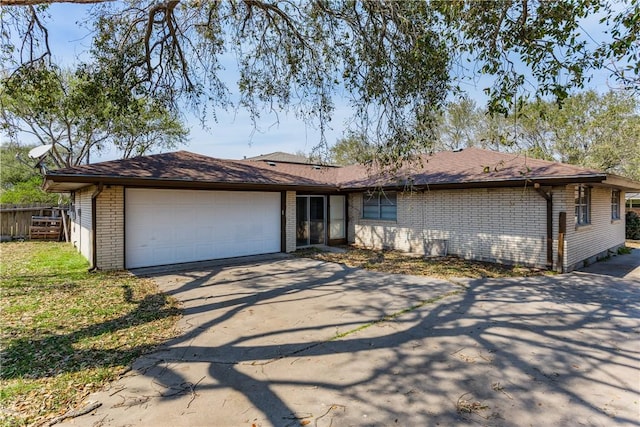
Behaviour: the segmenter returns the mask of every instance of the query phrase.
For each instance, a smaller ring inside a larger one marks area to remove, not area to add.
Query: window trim
[[[574,218],[576,226],[585,226],[591,224],[591,187],[584,185],[577,185],[574,190],[575,200],[575,211]]]
[[[621,191],[618,189],[612,189],[611,196],[611,220],[621,220],[621,202],[620,204],[621,196]]]
[[[382,191],[377,191],[369,196],[366,192],[363,195],[362,210],[362,214],[361,218],[365,220],[393,221],[397,221],[397,209],[398,203],[397,192],[393,191],[386,192]],[[382,207],[384,206],[388,207],[393,205],[394,211],[393,218],[382,218]],[[376,216],[367,216],[365,207],[367,206],[371,207],[376,205],[377,211]],[[367,204],[367,201],[376,200],[376,203]],[[389,203],[381,203],[382,199]],[[389,197],[393,195],[393,200]]]

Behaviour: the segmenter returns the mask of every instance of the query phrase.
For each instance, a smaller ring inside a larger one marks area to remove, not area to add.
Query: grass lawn
[[[0,331],[0,425],[37,425],[77,407],[85,396],[118,377],[136,357],[151,350],[160,343],[176,335],[174,328],[179,312],[175,302],[162,295],[151,280],[139,279],[125,272],[108,273],[100,272],[89,273],[87,263],[70,244],[43,242],[16,242],[0,244]]]
[[[519,277],[553,273],[543,270],[524,267],[503,265],[492,263],[466,260],[452,256],[433,258],[428,258],[417,256],[394,250],[371,250],[347,246],[344,253],[332,252],[325,252],[315,248],[302,249],[295,252],[295,255],[331,262],[341,263],[348,266],[390,273],[431,276],[445,279],[454,277],[465,278],[478,278]]]

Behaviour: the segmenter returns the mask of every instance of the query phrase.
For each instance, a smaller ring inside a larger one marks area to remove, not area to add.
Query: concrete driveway
[[[640,418],[640,280],[585,273],[516,279],[449,281],[410,276],[375,273],[329,263],[283,256],[234,266],[197,265],[186,271],[158,272],[152,275],[164,291],[183,302],[184,312],[179,336],[136,362],[131,372],[108,388],[87,398],[102,405],[87,415],[65,421],[69,424],[88,426],[332,426],[487,425],[510,426],[537,425],[638,425]]]

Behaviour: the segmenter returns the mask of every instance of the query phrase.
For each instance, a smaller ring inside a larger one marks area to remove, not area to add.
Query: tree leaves
[[[143,95],[137,97],[122,80],[112,78],[111,69],[101,69],[93,65],[83,64],[74,71],[63,70],[40,61],[18,70],[0,81],[0,103],[2,107],[1,126],[17,144],[26,132],[42,144],[54,144],[51,157],[57,167],[69,167],[90,161],[92,153],[113,147],[124,157],[142,154],[153,149],[173,147],[184,141],[186,133],[179,119],[156,100]]]
[[[364,136],[383,163],[397,163],[432,147],[439,110],[461,81],[474,82],[478,75],[490,76],[493,81],[486,88],[489,112],[505,115],[519,107],[526,93],[561,102],[576,88],[581,89],[593,70],[610,60],[612,73],[629,88],[638,90],[638,0],[628,0],[622,12],[604,0],[575,0],[538,1],[454,2],[328,0],[298,1],[237,0],[226,2],[172,2],[116,2],[94,7],[95,37],[91,51],[99,67],[136,94],[151,94],[161,105],[178,114],[186,103],[203,114],[203,122],[218,108],[241,107],[247,109],[254,121],[266,112],[290,111],[320,130],[324,144],[324,130],[330,125],[336,96],[345,95],[355,112],[348,130]],[[613,40],[594,47],[580,26],[588,14],[603,13],[603,27],[612,31]],[[237,101],[232,105],[232,90],[222,79],[221,64],[231,56],[238,60]],[[28,26],[27,16],[14,16],[22,20]]]
[[[610,92],[600,95],[592,90],[568,96],[561,107],[554,102],[539,100],[524,103],[519,111],[506,117],[494,116],[466,100],[449,104],[441,120],[439,149],[451,149],[476,146],[503,151],[519,151],[533,157],[579,165],[625,176],[634,179],[640,179],[640,119],[638,99],[628,92]]]

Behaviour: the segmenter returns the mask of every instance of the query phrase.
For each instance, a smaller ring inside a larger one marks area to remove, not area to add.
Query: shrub
[[[626,212],[626,239],[635,240],[640,240],[640,216],[636,213],[632,211]]]
[[[617,250],[618,255],[630,254],[632,252],[632,248],[624,246],[620,246]]]
[[[41,187],[42,183],[42,177],[34,177],[26,181],[17,183],[10,188],[0,191],[0,203],[9,204],[49,203],[53,205],[57,205],[59,201],[59,194],[44,192]]]

